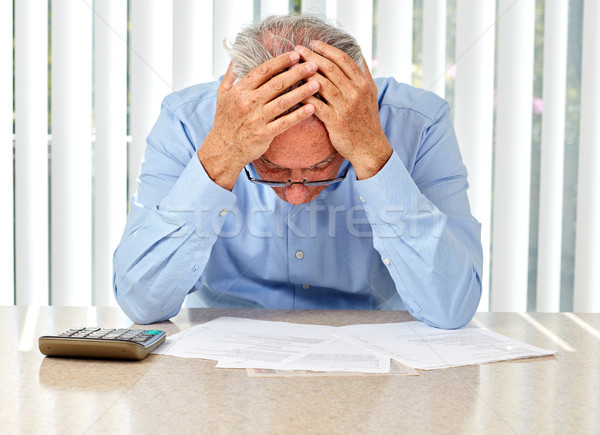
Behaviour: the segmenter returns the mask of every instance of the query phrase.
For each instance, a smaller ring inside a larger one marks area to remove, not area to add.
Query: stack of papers
[[[442,330],[430,327],[418,321],[396,323],[355,325],[340,327],[267,321],[227,317],[223,317],[195,326],[167,338],[166,342],[153,352],[170,356],[218,360],[217,368],[236,368],[375,373],[390,373],[390,358],[415,369],[427,370],[549,355],[556,352],[534,347],[482,328],[468,327],[457,330]]]

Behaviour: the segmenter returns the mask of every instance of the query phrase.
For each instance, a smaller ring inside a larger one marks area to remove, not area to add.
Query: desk
[[[388,376],[309,378],[249,378],[244,370],[216,370],[213,361],[152,355],[140,362],[128,362],[46,358],[37,349],[38,336],[78,326],[130,326],[132,322],[117,308],[23,307],[0,307],[5,339],[0,345],[0,432],[14,434],[57,433],[80,434],[111,433],[487,433],[600,433],[600,314],[478,313],[472,323],[539,347],[558,350],[556,356],[424,372],[417,376]],[[355,323],[377,323],[413,320],[407,313],[384,311],[307,311],[233,309],[185,309],[171,321],[153,325],[170,334],[221,316],[233,316],[259,319],[340,326]]]

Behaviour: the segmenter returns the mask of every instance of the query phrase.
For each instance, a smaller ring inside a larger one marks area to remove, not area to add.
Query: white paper
[[[390,360],[389,356],[371,351],[361,346],[343,340],[337,339],[336,341],[288,364],[283,365],[278,369],[283,370],[337,371],[348,372],[377,373],[390,373]],[[264,368],[262,367],[249,367],[247,363],[243,362],[239,363],[231,362],[219,361],[216,368]]]
[[[307,325],[236,318],[222,317],[209,322],[192,327],[169,348],[164,354],[181,357],[213,359],[223,363],[244,363],[243,367],[279,368],[334,342],[336,338],[322,331],[322,327],[315,325]]]
[[[431,327],[417,321],[383,324],[355,325],[337,328],[335,334],[345,339],[353,341],[374,351],[388,354],[393,358],[410,367],[427,370],[477,364],[547,355],[551,355],[557,352],[538,348],[509,338],[485,329],[471,327],[455,330],[443,330]]]
[[[178,339],[189,330],[184,330],[171,335],[167,335],[164,342],[153,350],[150,352],[153,354],[162,354],[167,355],[169,350]]]
[[[382,324],[369,324],[335,327],[235,318],[221,318],[193,327],[169,337],[154,353],[191,358],[204,358],[218,361],[217,368],[250,368],[283,370],[336,371],[374,373],[389,372],[390,357],[409,367],[428,370],[548,355],[556,352],[534,347],[482,328],[468,327],[457,330],[443,330],[430,327],[418,321]]]
[[[371,351],[363,347],[351,343],[344,340],[338,340],[325,348],[315,351],[308,355],[291,363],[286,365],[285,370],[339,371],[371,373],[389,373],[390,369],[390,357],[387,355]]]

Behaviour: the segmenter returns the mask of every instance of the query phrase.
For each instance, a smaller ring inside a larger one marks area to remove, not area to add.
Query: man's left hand
[[[320,85],[319,92],[327,102],[323,102],[313,96],[306,98],[303,102],[313,104],[315,108],[315,114],[326,126],[331,141],[336,150],[352,164],[359,180],[372,177],[385,165],[392,153],[392,148],[381,127],[377,97],[377,88],[365,62],[364,71],[344,52],[321,41],[313,41],[312,50],[298,45],[296,50],[304,61],[310,61],[318,64],[318,71],[307,80],[316,80]]]

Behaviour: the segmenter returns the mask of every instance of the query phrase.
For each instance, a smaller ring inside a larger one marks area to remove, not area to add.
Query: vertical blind
[[[118,242],[120,233],[124,228],[127,205],[127,79],[125,72],[127,68],[127,3],[111,0],[95,0],[94,5],[95,12],[92,16],[94,29],[93,62],[94,107],[94,130],[95,136],[93,162],[94,180],[92,197],[93,201],[93,294],[92,304],[101,306],[114,304],[111,288],[112,284],[112,253]]]
[[[13,36],[12,27],[13,6],[11,2],[0,2],[0,95],[4,96],[0,100],[0,202],[0,241],[0,276],[4,277],[4,285],[6,290],[0,292],[0,304],[12,304],[14,300],[14,242],[13,219],[14,208],[13,195],[14,188],[13,157],[13,74],[12,65],[13,47],[12,42]]]
[[[92,159],[91,136],[92,104],[92,16],[88,5],[83,1],[52,0],[51,19],[51,106],[50,191],[51,289],[62,289],[51,293],[51,303],[59,305],[85,305],[90,303],[92,270]]]
[[[491,227],[492,157],[494,102],[494,80],[495,2],[472,0],[458,0],[456,7],[456,22],[455,91],[454,115],[455,129],[465,164],[469,172],[469,197],[473,214],[482,224],[482,243],[484,254],[484,263],[482,284],[483,292],[480,307],[485,308],[489,306],[489,262]]]
[[[598,105],[600,94],[600,31],[598,27],[600,16],[600,5],[598,1],[586,0],[584,6],[581,106],[581,116],[578,189],[576,251],[574,297],[574,309],[578,311],[600,310],[600,200],[600,121],[600,112]]]
[[[229,62],[222,46],[245,24],[269,15],[296,11],[318,13],[333,19],[356,37],[375,76],[389,76],[435,92],[450,102],[463,158],[469,170],[469,195],[474,216],[482,223],[482,241],[485,259],[481,310],[600,311],[600,227],[600,111],[596,102],[600,99],[600,4],[593,0],[131,0],[14,0],[0,3],[0,233],[1,304],[112,305],[112,255],[124,226],[128,198],[133,194],[147,136],[158,115],[161,101],[167,94],[193,84],[213,80],[224,72]],[[577,117],[577,200],[563,201],[567,177],[565,159],[569,108],[567,98],[572,91],[581,96]],[[576,207],[572,286],[565,288],[565,207]],[[543,80],[539,151],[532,144],[537,131],[533,105],[535,80]],[[580,84],[568,86],[569,53],[574,52],[581,60]],[[569,40],[581,33],[581,43],[568,47]],[[543,62],[536,60],[540,44]]]
[[[540,182],[540,201],[538,269],[539,274],[537,295],[538,309],[544,311],[558,311],[560,306],[561,238],[555,236],[561,233],[563,198],[555,193],[562,191],[564,179],[563,175],[564,171],[565,110],[568,14],[568,2],[561,0],[552,0],[547,2],[545,17],[544,72],[543,92],[544,114],[542,121],[542,142],[544,146],[541,155]]]
[[[498,12],[501,17],[498,23],[497,58],[497,95],[495,168],[493,208],[492,251],[491,287],[499,291],[492,291],[492,306],[501,311],[525,311],[527,302],[528,257],[531,149],[530,145],[532,129],[532,108],[534,17],[535,0],[499,0]]]
[[[14,3],[14,159],[14,273],[16,289],[16,302],[20,304],[47,304],[49,300],[49,166],[48,125],[49,117],[48,94],[48,8],[36,0],[21,0]],[[5,297],[11,298],[10,288],[2,286],[2,293],[9,292]],[[9,231],[12,225],[6,225],[2,230]],[[90,286],[83,282],[84,288]],[[4,40],[3,45],[11,42]],[[3,214],[8,211],[3,208]]]

